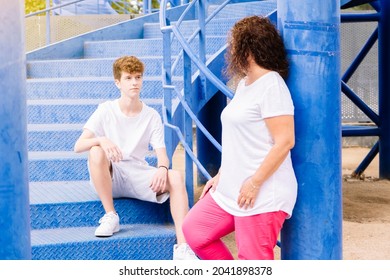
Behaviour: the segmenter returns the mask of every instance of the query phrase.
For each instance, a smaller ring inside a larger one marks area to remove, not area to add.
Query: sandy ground
[[[349,176],[367,154],[370,149],[360,148],[344,148],[342,153],[343,191],[343,256],[343,260],[390,260],[390,180],[379,180],[378,158],[377,156],[365,171],[362,179],[354,179]],[[173,167],[184,171],[182,162],[181,162],[183,151],[178,148],[173,161]],[[234,233],[225,237],[224,240],[235,257],[237,253],[234,240]],[[195,186],[194,192],[196,200],[201,191],[202,187]],[[280,250],[277,246],[275,249],[275,259],[280,259]]]

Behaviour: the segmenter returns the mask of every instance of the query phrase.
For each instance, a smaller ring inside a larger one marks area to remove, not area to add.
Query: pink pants
[[[192,249],[199,258],[205,260],[234,260],[233,256],[221,239],[223,237],[234,231],[238,252],[238,259],[243,260],[274,260],[274,248],[276,244],[278,236],[287,215],[285,212],[281,211],[265,213],[251,216],[241,217],[231,215],[218,206],[209,193],[204,198],[200,199],[192,208],[187,215],[183,224],[183,231],[187,242]]]

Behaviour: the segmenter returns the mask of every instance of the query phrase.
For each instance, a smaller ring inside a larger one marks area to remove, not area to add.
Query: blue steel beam
[[[355,170],[352,174],[353,177],[360,177],[363,173],[364,171],[369,165],[375,157],[379,152],[379,140],[371,149],[364,159],[363,160]]]
[[[342,77],[342,90],[347,97],[373,121],[378,127],[354,126],[343,126],[342,131],[342,137],[359,136],[381,136],[381,128],[379,128],[382,118],[370,109],[346,84],[372,47],[378,39],[379,35],[378,28],[377,28],[370,37],[358,55],[347,70]],[[378,1],[368,1],[377,12],[378,13],[364,14],[341,14],[341,22],[362,22],[373,21],[380,22],[380,7]],[[359,177],[372,161],[379,152],[379,141],[378,141],[352,174],[352,176]],[[365,2],[363,1],[353,1],[348,4],[350,6],[354,6],[363,3],[356,3],[359,2]]]
[[[345,72],[343,76],[342,75],[342,79],[346,84],[364,59],[369,52],[373,46],[377,41],[378,37],[378,29],[375,29],[375,30],[367,41],[366,43],[361,50],[354,60]]]
[[[28,171],[26,105],[26,71],[24,21],[24,6],[22,1],[14,1],[0,0],[0,21],[0,103],[0,226],[1,230],[0,239],[0,259],[31,259],[30,222],[28,184]]]
[[[342,91],[354,104],[372,120],[375,124],[379,126],[381,121],[380,117],[362,100],[357,96],[347,84],[342,81],[341,83],[341,87]]]
[[[340,0],[341,8],[342,9],[344,9],[356,6],[373,2],[377,1],[375,0]]]
[[[378,25],[378,61],[379,83],[379,103],[378,109],[380,121],[380,132],[381,130],[379,141],[379,177],[383,179],[390,179],[390,34],[390,1],[386,0],[380,0],[380,19]]]
[[[295,107],[296,139],[296,144],[292,152],[292,158],[298,182],[298,197],[292,218],[286,221],[281,236],[281,259],[342,259],[342,206],[341,169],[341,132],[340,57],[340,0],[292,0],[288,1],[278,0],[277,4],[278,16],[278,26],[283,36],[290,62],[290,75],[287,82],[292,94]]]

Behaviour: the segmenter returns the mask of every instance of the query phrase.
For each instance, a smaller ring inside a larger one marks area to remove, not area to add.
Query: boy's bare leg
[[[90,149],[89,156],[89,166],[91,179],[95,187],[97,193],[101,201],[106,213],[112,212],[111,211],[115,212],[112,194],[112,181],[110,171],[110,164],[103,150],[99,146],[95,146]]]
[[[169,170],[168,175],[168,185],[170,196],[170,204],[171,214],[174,221],[176,233],[177,241],[178,244],[184,243],[186,242],[182,230],[182,226],[184,218],[188,212],[188,199],[186,189],[181,175],[178,171],[174,170]]]

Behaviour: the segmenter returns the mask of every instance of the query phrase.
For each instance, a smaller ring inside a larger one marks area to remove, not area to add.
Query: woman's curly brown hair
[[[248,68],[248,58],[250,54],[258,65],[266,69],[278,72],[283,78],[286,78],[288,74],[288,62],[283,41],[277,29],[267,17],[251,16],[242,19],[235,23],[230,32],[229,43],[229,48],[226,54],[227,65],[226,72],[228,76],[238,78],[244,77]]]

